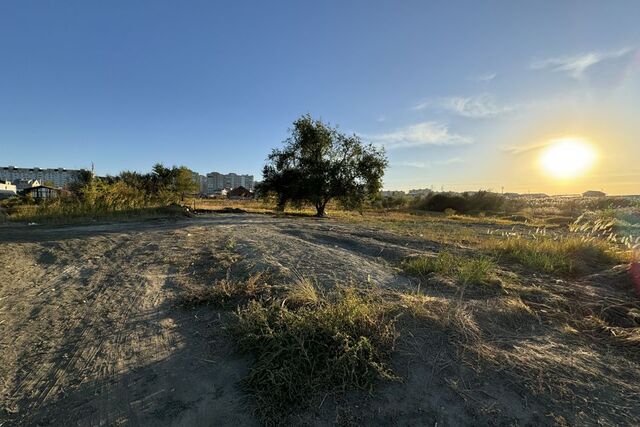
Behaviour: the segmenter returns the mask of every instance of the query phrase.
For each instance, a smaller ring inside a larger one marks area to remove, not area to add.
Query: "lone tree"
[[[199,186],[193,179],[191,170],[184,166],[174,166],[170,169],[159,163],[158,163],[153,166],[153,171],[151,176],[156,192],[165,191],[179,195],[181,200],[184,200],[187,195],[198,191]]]
[[[289,201],[297,205],[312,204],[316,209],[318,217],[325,216],[325,208],[330,199],[337,199],[345,208],[359,208],[364,201],[377,195],[381,188],[384,171],[388,163],[384,151],[370,144],[364,145],[356,135],[348,136],[327,124],[312,119],[310,115],[305,115],[295,121],[289,138],[284,141],[284,147],[272,151],[263,170],[263,181],[257,187],[258,195],[263,198],[276,194],[278,202],[278,208],[283,210]]]

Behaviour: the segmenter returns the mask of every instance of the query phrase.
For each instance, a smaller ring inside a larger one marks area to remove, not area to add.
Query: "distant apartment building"
[[[405,196],[405,192],[401,190],[382,190],[384,191],[380,191],[380,196],[385,197],[400,197]]]
[[[206,175],[206,182],[207,194],[214,194],[225,188],[230,189],[234,189],[239,187],[243,187],[252,191],[254,187],[254,179],[252,175],[239,175],[235,173],[223,174],[216,172],[212,172]]]
[[[37,180],[41,183],[48,182],[52,182],[55,187],[63,187],[74,181],[79,170],[60,168],[49,168],[45,169],[41,168],[17,168],[13,166],[9,166],[5,167],[0,167],[0,180],[11,181],[15,181],[22,180],[26,181],[33,180]]]
[[[217,172],[211,172],[206,175],[207,179],[207,189],[206,193],[210,195],[215,193],[217,191],[221,190],[225,188],[225,182],[224,175]]]

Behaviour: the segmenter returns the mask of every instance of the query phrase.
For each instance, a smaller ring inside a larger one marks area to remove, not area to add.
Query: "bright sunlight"
[[[552,140],[550,145],[544,150],[540,158],[540,163],[543,169],[551,176],[558,179],[570,179],[578,177],[587,171],[594,163],[596,159],[596,153],[593,147],[584,139],[572,137]]]

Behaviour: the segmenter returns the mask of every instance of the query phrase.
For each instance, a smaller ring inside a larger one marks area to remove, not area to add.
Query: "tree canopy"
[[[284,141],[284,147],[272,151],[263,170],[263,181],[257,187],[258,194],[262,197],[277,195],[279,209],[283,209],[288,202],[296,204],[310,204],[314,206],[318,216],[324,216],[327,203],[336,198],[345,208],[356,208],[361,206],[364,201],[377,195],[381,188],[383,175],[388,163],[384,151],[370,144],[364,145],[358,136],[343,134],[334,127],[314,119],[309,115],[305,115],[294,121],[290,137]]]

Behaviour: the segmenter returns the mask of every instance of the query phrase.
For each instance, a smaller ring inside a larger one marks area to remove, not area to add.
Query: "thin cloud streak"
[[[589,52],[584,54],[578,55],[550,58],[534,61],[531,65],[531,69],[548,69],[555,72],[562,72],[577,80],[582,80],[588,69],[597,64],[606,61],[621,58],[633,52],[635,48],[626,47],[618,50],[603,52]]]
[[[507,146],[501,147],[501,150],[506,153],[514,155],[518,155],[541,149],[546,147],[552,143],[550,141],[545,143],[539,143],[527,145],[519,145]]]
[[[435,108],[442,109],[456,115],[467,118],[476,119],[484,119],[493,118],[505,115],[515,111],[521,107],[514,105],[500,105],[496,100],[495,96],[488,94],[481,94],[476,96],[464,97],[458,97],[458,96],[438,98],[433,100],[428,100],[413,107],[414,110],[422,110],[428,108]]]
[[[495,73],[486,73],[468,77],[468,80],[480,82],[488,82],[493,80],[497,77],[497,73],[493,72]]]
[[[428,121],[398,129],[392,132],[372,135],[363,135],[363,138],[367,139],[375,143],[382,145],[388,149],[392,149],[412,147],[432,145],[440,146],[461,145],[470,144],[474,141],[469,137],[451,132],[446,124],[433,121]]]
[[[455,164],[465,163],[465,160],[455,157],[457,158],[452,158],[443,160],[439,160],[424,162],[411,162],[413,161],[404,162],[392,163],[392,166],[409,167],[424,169],[429,169],[438,166],[443,166]]]

